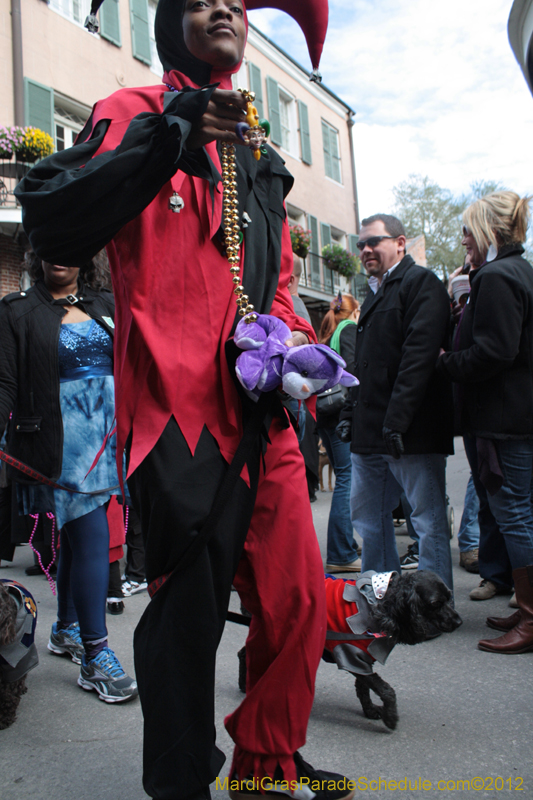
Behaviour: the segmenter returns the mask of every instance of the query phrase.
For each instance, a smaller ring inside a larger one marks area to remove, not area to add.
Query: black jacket
[[[63,429],[60,405],[60,392],[58,346],[61,321],[66,312],[66,307],[53,300],[42,281],[38,281],[30,290],[11,294],[3,298],[0,305],[0,432],[4,430],[12,411],[13,416],[9,423],[7,452],[53,480],[60,476],[62,463]],[[114,300],[109,291],[95,291],[83,286],[77,294],[80,307],[113,336],[113,330]],[[36,483],[21,473],[8,468],[12,477],[21,483]]]
[[[495,260],[470,273],[471,292],[457,331],[454,352],[447,352],[439,359],[438,370],[458,384],[460,426],[463,433],[488,438],[533,438],[533,268],[522,256],[523,249],[519,244],[502,247]]]
[[[440,348],[446,345],[450,323],[450,304],[446,289],[433,272],[417,265],[410,256],[405,256],[398,266],[382,283],[377,293],[369,293],[361,309],[357,336],[354,372],[361,385],[352,389],[339,418],[352,420],[351,451],[358,453],[387,453],[381,432],[384,426],[402,433],[406,454],[436,453],[453,454],[453,418],[451,384],[435,368]]]

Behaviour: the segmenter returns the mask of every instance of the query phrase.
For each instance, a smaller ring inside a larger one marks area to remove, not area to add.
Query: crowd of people
[[[22,512],[54,512],[61,534],[58,580],[58,619],[51,632],[50,649],[75,654],[81,663],[78,683],[110,703],[130,700],[139,693],[144,717],[144,788],[153,800],[206,800],[225,759],[214,739],[215,660],[233,585],[249,613],[246,697],[224,723],[236,746],[230,771],[232,800],[261,797],[260,781],[316,781],[318,800],[349,800],[344,777],[308,765],[297,751],[304,743],[325,636],[324,567],[315,534],[305,470],[296,435],[278,390],[251,397],[235,379],[236,348],[231,338],[240,317],[252,313],[275,315],[288,325],[288,348],[317,342],[315,330],[294,305],[288,288],[294,268],[284,201],[293,181],[277,151],[263,144],[259,159],[243,144],[238,128],[250,99],[231,87],[231,76],[240,68],[247,34],[246,8],[240,0],[159,0],[154,33],[165,72],[162,85],[120,91],[97,104],[76,145],[37,164],[17,188],[27,232],[42,271],[32,289],[4,298],[0,310],[1,334],[8,343],[0,357],[0,426],[8,424],[8,451],[52,480],[49,488],[10,469]],[[533,272],[522,256],[528,215],[527,201],[508,191],[477,200],[464,215],[464,241],[471,263],[469,299],[454,324],[448,290],[432,271],[417,265],[405,251],[407,237],[399,219],[378,213],[362,221],[358,246],[371,289],[361,307],[347,294],[335,299],[317,338],[338,353],[359,381],[332,416],[319,410],[318,429],[337,475],[328,529],[326,569],[333,573],[401,571],[391,515],[404,494],[417,544],[417,569],[434,571],[453,590],[445,479],[446,456],[453,452],[454,419],[464,437],[480,508],[478,558],[483,594],[516,591],[517,613],[489,624],[507,633],[479,646],[493,652],[518,653],[533,649],[533,520],[530,494],[533,462]],[[109,536],[105,508],[112,495],[121,493],[137,512],[144,548],[144,573],[127,573],[138,587],[145,576],[150,600],[134,634],[136,681],[125,673],[108,643],[105,616],[109,569]],[[92,260],[105,244],[111,268],[114,295],[90,279]],[[363,539],[360,560],[353,530]],[[309,13],[320,17],[320,2]]]

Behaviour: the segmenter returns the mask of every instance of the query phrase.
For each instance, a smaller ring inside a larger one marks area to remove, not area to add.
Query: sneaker
[[[67,628],[58,629],[58,624],[56,621],[52,626],[50,637],[47,647],[52,653],[60,655],[68,654],[73,662],[77,664],[81,664],[81,660],[84,653],[84,649],[80,633],[79,623],[71,623]]]
[[[419,562],[419,555],[417,545],[410,544],[406,553],[400,560],[400,565],[402,570],[413,570],[418,568]]]
[[[100,699],[108,703],[124,702],[132,699],[138,695],[137,682],[125,673],[113,651],[109,647],[105,647],[94,659],[87,660],[85,653],[82,658],[78,685],[88,691],[96,691]]]
[[[459,563],[462,568],[471,573],[479,573],[478,548],[474,548],[465,552],[460,552],[460,559]]]
[[[229,786],[229,795],[232,800],[250,800],[254,797],[258,800],[274,796],[287,795],[292,798],[296,797],[317,800],[351,800],[356,790],[348,788],[350,783],[355,784],[342,775],[315,769],[303,759],[297,751],[294,756],[298,786],[296,790],[291,790],[281,771],[278,767],[272,780],[264,777],[261,781],[255,780],[252,776],[240,782],[235,776],[230,779]]]
[[[127,580],[127,579],[122,582],[122,592],[125,598],[141,592],[146,591],[148,585],[146,581],[139,582],[132,580]]]
[[[109,597],[111,598],[107,598],[107,611],[112,615],[119,615],[123,613],[125,606],[122,598]]]
[[[471,600],[477,600],[481,601],[490,599],[495,596],[498,592],[496,585],[488,580],[484,579],[480,582],[479,586],[472,590],[469,594]]]
[[[360,572],[361,572],[361,559],[359,558],[353,561],[343,564],[330,564],[326,563],[325,567],[325,571],[328,573]]]

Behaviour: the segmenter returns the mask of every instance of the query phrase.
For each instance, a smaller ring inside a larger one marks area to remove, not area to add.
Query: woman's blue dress
[[[109,437],[96,466],[88,473],[107,433],[113,429],[114,415],[113,342],[108,333],[94,320],[61,325],[59,343],[60,397],[64,434],[62,472],[57,483],[86,492],[104,490],[95,495],[81,495],[43,485],[31,486],[17,484],[20,513],[54,512],[59,530],[66,522],[82,516],[102,505],[114,494],[120,494],[116,464],[116,436]]]

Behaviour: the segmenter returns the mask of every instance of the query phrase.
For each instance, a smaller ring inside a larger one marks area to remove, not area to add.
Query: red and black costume
[[[172,573],[153,598],[135,632],[136,673],[145,721],[144,786],[150,797],[171,800],[201,793],[215,778],[225,758],[214,743],[214,671],[216,651],[223,630],[232,581],[253,617],[247,642],[248,678],[246,698],[224,723],[236,744],[233,767],[239,778],[271,776],[279,764],[287,781],[297,778],[292,754],[303,745],[314,692],[314,678],[327,633],[323,573],[308,497],[304,466],[295,435],[274,399],[262,443],[258,440],[210,541],[188,568],[172,572],[205,520],[242,434],[243,421],[252,406],[233,381],[225,350],[236,323],[236,308],[228,263],[220,244],[222,188],[216,142],[192,153],[184,148],[192,123],[203,115],[215,82],[229,90],[231,75],[217,73],[186,51],[181,30],[182,0],[159,0],[155,34],[166,73],[160,86],[122,90],[97,105],[76,146],[38,164],[17,190],[24,209],[24,223],[35,251],[47,262],[72,265],[107,244],[116,302],[115,372],[119,454],[126,447],[129,459],[128,486],[142,521],[148,582]],[[292,254],[284,201],[293,181],[276,152],[269,147],[258,163],[248,149],[237,147],[239,213],[252,220],[244,230],[243,283],[256,311],[280,316],[292,330],[303,330],[314,341],[313,330],[295,316],[287,286],[292,270]],[[185,204],[179,215],[169,211],[168,200],[177,191]]]

